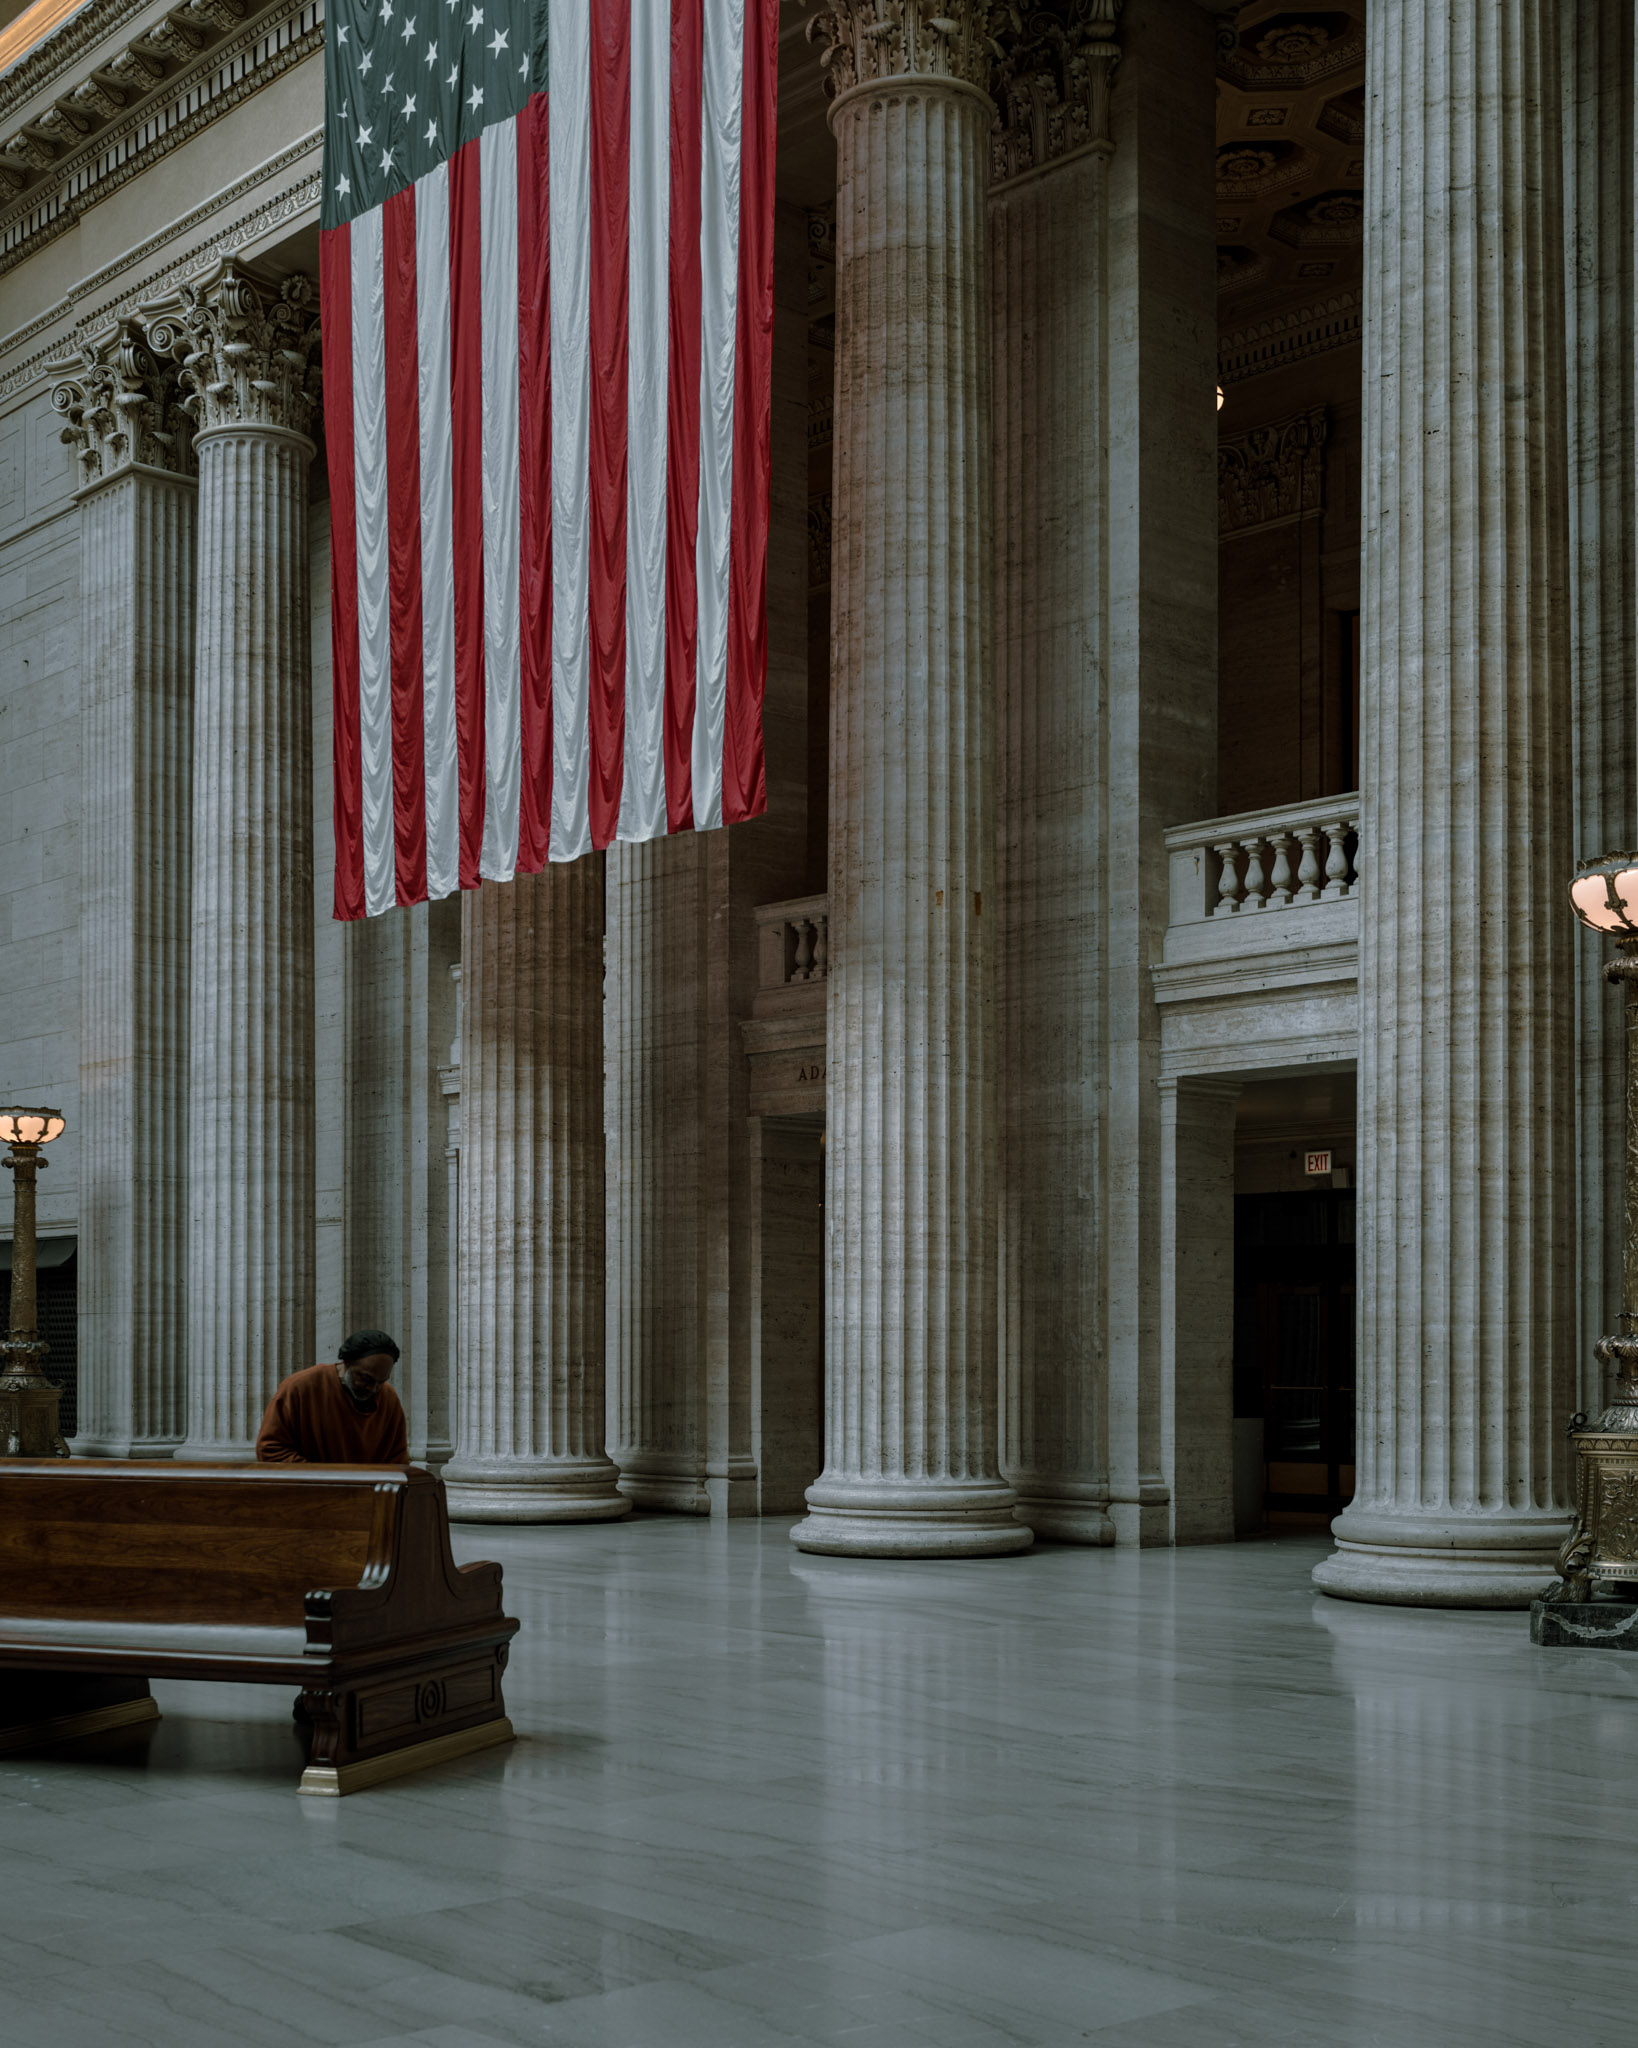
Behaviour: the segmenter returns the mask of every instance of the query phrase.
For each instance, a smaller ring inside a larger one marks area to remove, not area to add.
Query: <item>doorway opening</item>
[[[1236,1532],[1243,1535],[1270,1529],[1324,1528],[1352,1499],[1355,1481],[1355,1310],[1354,1073],[1352,1069],[1251,1084],[1240,1100],[1236,1145],[1234,1373]]]

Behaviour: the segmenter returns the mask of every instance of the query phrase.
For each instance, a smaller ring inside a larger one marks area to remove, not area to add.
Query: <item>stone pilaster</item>
[[[184,1353],[188,1156],[186,1117],[195,502],[190,421],[179,409],[174,367],[153,355],[138,325],[130,322],[83,348],[52,394],[79,469],[82,669],[82,853],[80,1079],[79,1425],[73,1448],[79,1455],[165,1455],[186,1432]]]
[[[752,1272],[758,1225],[747,1063],[738,1027],[755,997],[757,969],[756,905],[795,897],[815,885],[807,873],[806,462],[806,216],[783,204],[776,211],[768,669],[763,718],[768,804],[766,816],[725,830],[610,848],[607,860],[606,1098],[609,1297],[610,1442],[623,1493],[640,1507],[727,1516],[760,1512],[757,1291]]]
[[[989,9],[967,1],[937,16],[913,0],[849,0],[814,21],[826,41],[839,160],[832,584],[832,680],[827,1124],[826,1463],[792,1539],[804,1550],[873,1555],[980,1555],[1022,1550],[1033,1540],[998,1469],[995,1016],[994,723],[990,673],[990,377],[985,193],[991,123]]]
[[[470,893],[462,901],[461,1144],[458,1261],[460,1312],[454,1456],[445,1471],[451,1514],[463,1519],[531,1522],[608,1519],[630,1511],[605,1448],[605,1316],[602,965],[604,858],[594,855]]]
[[[1106,1433],[1105,1098],[1107,967],[1100,935],[1107,783],[1108,84],[1118,0],[1099,0],[1066,22],[1036,15],[1025,38],[1012,40],[995,85],[1003,119],[993,138],[989,216],[994,394],[996,649],[1000,734],[998,867],[1001,1354],[1007,1413],[1006,1474],[1019,1492],[1018,1516],[1044,1537],[1097,1544],[1112,1542]]]
[[[1582,857],[1632,844],[1638,791],[1635,787],[1635,551],[1634,288],[1633,10],[1624,0],[1584,0],[1560,11],[1564,130],[1572,654],[1574,674],[1575,857]],[[1602,979],[1607,949],[1583,938],[1576,945],[1577,1144],[1578,1408],[1598,1413],[1610,1394],[1593,1349],[1599,1337],[1619,1328],[1624,1226],[1624,1029],[1620,991]]]
[[[1365,259],[1362,622],[1362,844],[1359,1108],[1358,1490],[1315,1582],[1340,1597],[1429,1605],[1524,1606],[1548,1581],[1567,1525],[1564,1431],[1575,1388],[1573,928],[1565,897],[1573,862],[1559,10],[1542,0],[1378,0],[1369,13]]]
[[[610,1438],[623,1495],[644,1508],[709,1513],[706,1473],[711,1238],[706,985],[713,948],[705,838],[692,835],[612,848],[607,859],[607,1172],[609,1275]]]
[[[342,1023],[339,1039],[342,1151],[342,1304],[333,1329],[321,1323],[320,1342],[326,1350],[347,1330],[377,1326],[394,1334],[404,1353],[393,1382],[406,1408],[411,1456],[439,1466],[451,1455],[453,1426],[451,1368],[454,1323],[449,1314],[447,1269],[450,1228],[445,1138],[446,1108],[440,1075],[457,1022],[451,969],[460,954],[462,902],[453,897],[333,927],[344,948]]]
[[[307,502],[318,339],[316,288],[303,276],[265,287],[227,264],[150,325],[151,337],[182,360],[200,472],[193,776],[192,967],[189,1046],[188,1435],[181,1456],[248,1458],[264,1405],[280,1378],[314,1359],[314,1058],[311,710]]]

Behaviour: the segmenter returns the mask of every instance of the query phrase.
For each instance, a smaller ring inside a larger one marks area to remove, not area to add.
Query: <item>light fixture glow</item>
[[[1638,852],[1617,852],[1581,862],[1570,885],[1571,903],[1579,919],[1591,929],[1609,935],[1638,938]]]

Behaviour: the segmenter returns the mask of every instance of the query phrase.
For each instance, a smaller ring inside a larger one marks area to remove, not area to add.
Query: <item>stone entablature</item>
[[[88,32],[74,41],[75,59],[56,70],[30,68],[55,50],[57,36],[0,82],[0,238],[0,275],[72,226],[82,213],[323,45],[324,0],[283,0],[259,10],[238,0],[184,0],[132,37],[128,32],[137,11],[112,2],[84,10]],[[83,65],[83,74],[75,84],[47,99],[61,78]]]

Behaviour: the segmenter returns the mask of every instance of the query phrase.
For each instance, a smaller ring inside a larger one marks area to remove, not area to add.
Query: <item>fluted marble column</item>
[[[1634,409],[1634,21],[1630,0],[1582,0],[1561,10],[1567,290],[1572,636],[1574,687],[1576,858],[1630,845],[1635,827],[1635,657],[1638,653],[1635,476],[1638,472]],[[1576,946],[1577,1142],[1578,1408],[1597,1412],[1609,1396],[1594,1348],[1599,1336],[1615,1330],[1622,1301],[1625,1135],[1625,1031],[1621,992],[1603,979],[1606,949],[1581,939]]]
[[[1566,1527],[1564,1427],[1573,1402],[1575,1338],[1573,932],[1564,893],[1572,867],[1564,297],[1558,9],[1546,0],[1377,0],[1369,12],[1365,266],[1362,730],[1363,872],[1360,963],[1358,1489],[1315,1580],[1326,1592],[1367,1600],[1455,1606],[1523,1606],[1548,1583]]]
[[[459,1291],[455,1452],[445,1472],[451,1514],[463,1519],[532,1522],[609,1519],[630,1511],[605,1448],[605,1329],[602,978],[604,857],[589,855],[504,884],[488,884],[463,898]]]
[[[137,324],[124,321],[114,333],[86,346],[52,394],[80,472],[82,711],[79,1364],[77,1455],[158,1457],[174,1449],[186,1431],[183,1331],[186,1321],[187,1057],[195,503],[190,420],[179,410],[174,367],[154,356]]]
[[[199,483],[192,860],[192,965],[189,1044],[188,1437],[179,1455],[199,1459],[248,1458],[265,1403],[280,1378],[314,1360],[313,848],[307,502],[318,339],[316,287],[303,276],[265,287],[227,265],[208,282],[183,288],[179,308],[149,330],[180,356],[193,398]]]
[[[964,1],[946,16],[907,0],[851,0],[820,19],[837,90],[830,116],[839,151],[836,393],[833,486],[832,679],[826,1228],[826,1463],[792,1539],[804,1550],[872,1555],[980,1555],[1022,1550],[1033,1540],[998,1469],[994,956],[994,723],[990,672],[990,394],[985,192],[989,129],[987,10]]]
[[[1109,77],[1117,0],[1098,0],[1089,51],[1051,17],[1035,17],[1029,38],[1011,47],[996,86],[1002,114],[989,208],[994,393],[996,633],[1000,735],[998,899],[1001,1207],[1001,1353],[1008,1422],[1005,1470],[1019,1493],[1018,1516],[1044,1537],[1097,1544],[1112,1542],[1106,1429],[1105,1121],[1108,989],[1101,926],[1107,808],[1108,230]]]

